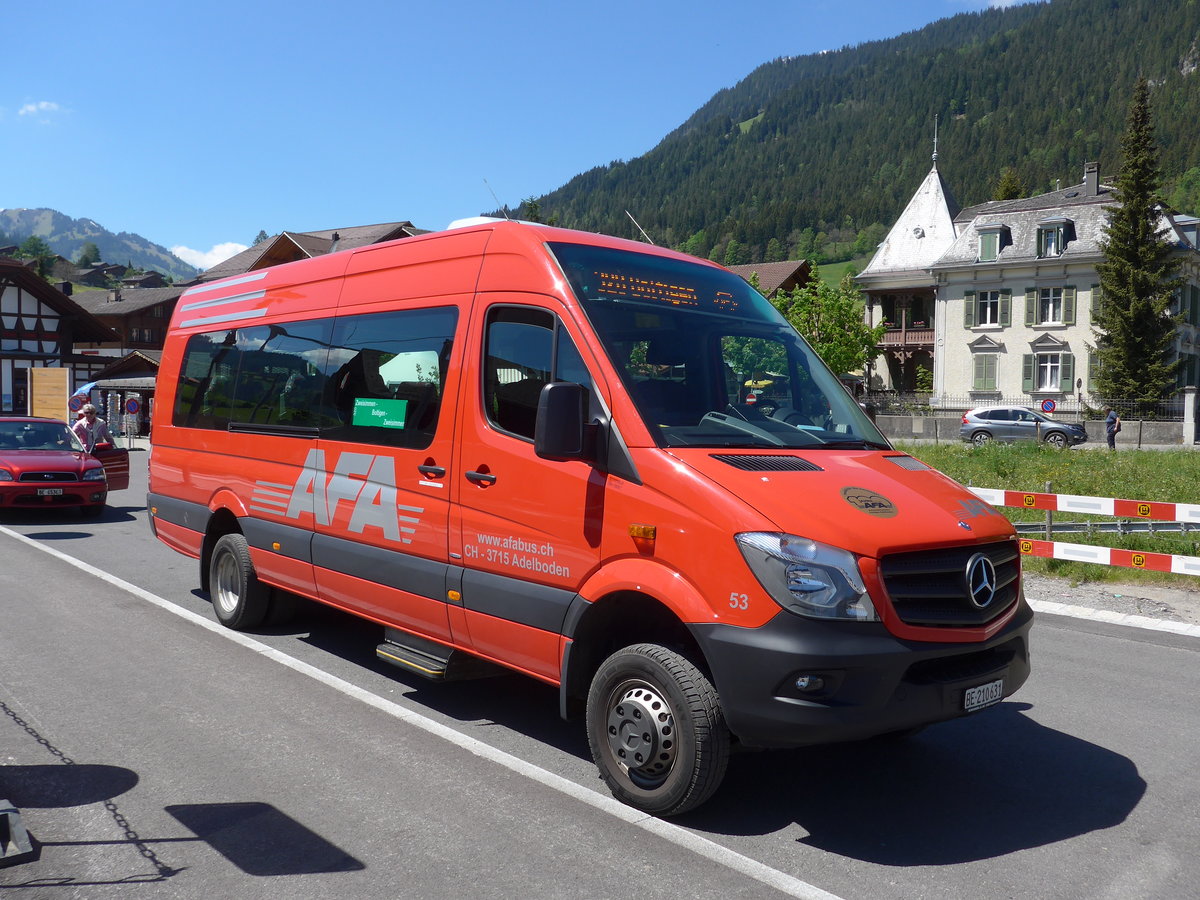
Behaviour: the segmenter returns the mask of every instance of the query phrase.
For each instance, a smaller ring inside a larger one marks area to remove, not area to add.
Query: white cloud
[[[202,270],[210,268],[218,263],[222,262],[247,249],[247,245],[234,242],[227,242],[214,245],[209,251],[199,251],[181,245],[171,247],[170,251],[184,261]]]
[[[58,104],[50,101],[38,101],[23,105],[18,111],[18,115],[23,116],[36,116],[57,112],[61,109]]]

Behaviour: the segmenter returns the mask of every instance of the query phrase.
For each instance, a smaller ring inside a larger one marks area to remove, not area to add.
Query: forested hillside
[[[5,241],[17,244],[32,236],[41,237],[53,252],[73,261],[78,259],[81,250],[87,242],[95,245],[103,262],[119,265],[128,265],[185,280],[194,277],[197,270],[161,246],[137,234],[127,232],[113,233],[91,219],[73,218],[51,209],[0,209],[0,235]]]
[[[1098,160],[1105,181],[1119,166],[1119,141],[1135,77],[1145,73],[1152,85],[1153,114],[1168,199],[1187,212],[1200,212],[1200,142],[1195,139],[1200,113],[1200,4],[1194,0],[1054,0],[958,15],[895,38],[816,55],[779,59],[761,66],[735,87],[722,91],[645,156],[592,169],[538,200],[541,216],[565,226],[638,237],[625,211],[631,212],[655,241],[730,263],[801,257],[835,259],[873,249],[931,165],[935,115],[939,120],[939,168],[963,206],[990,199],[1001,170],[1012,167],[1031,195],[1081,181],[1085,161]]]

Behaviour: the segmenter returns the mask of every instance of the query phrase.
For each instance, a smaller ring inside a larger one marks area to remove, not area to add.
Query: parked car
[[[128,488],[128,451],[103,444],[98,444],[94,454],[87,453],[75,434],[65,422],[49,418],[0,416],[0,510],[12,508],[42,508],[50,506],[78,506],[88,516],[99,516],[105,507],[108,491]]]
[[[1007,442],[1027,440],[1044,442],[1059,449],[1087,442],[1087,433],[1082,424],[1062,422],[1051,418],[1038,411],[1018,406],[992,406],[972,409],[963,415],[960,436],[964,440],[980,446],[993,440]]]

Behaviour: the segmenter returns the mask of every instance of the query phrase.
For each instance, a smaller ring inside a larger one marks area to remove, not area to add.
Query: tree
[[[1020,199],[1028,196],[1028,188],[1012,167],[1004,167],[994,187],[992,199],[998,201]]]
[[[32,235],[20,244],[17,253],[18,258],[37,260],[38,274],[43,278],[47,278],[53,264],[55,253],[44,239],[36,235]]]
[[[836,288],[821,281],[818,268],[814,265],[805,284],[789,291],[779,290],[772,299],[772,303],[807,340],[822,359],[836,374],[861,370],[877,353],[877,347],[886,329],[886,325],[867,326],[864,316],[864,302],[860,291],[851,274],[844,276]]]
[[[96,244],[92,242],[85,242],[81,248],[76,263],[79,268],[86,268],[94,266],[101,261],[100,253]]]
[[[263,230],[261,228],[253,242],[254,246],[268,240],[270,236]]]
[[[1152,125],[1148,82],[1143,76],[1136,81],[1127,119],[1127,128],[1121,140],[1122,165],[1115,180],[1117,206],[1105,207],[1107,215],[1102,243],[1103,260],[1098,266],[1102,302],[1093,317],[1098,367],[1095,386],[1103,397],[1157,401],[1173,390],[1178,362],[1173,351],[1179,317],[1170,314],[1171,300],[1183,281],[1178,275],[1180,260],[1167,240],[1158,196],[1159,166]]]

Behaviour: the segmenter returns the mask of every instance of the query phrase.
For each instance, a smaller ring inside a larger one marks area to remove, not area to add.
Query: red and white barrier
[[[1035,509],[1162,521],[1200,523],[1200,505],[1128,500],[1085,496],[1012,491],[971,487],[971,491],[993,506]],[[1200,557],[1138,551],[1063,542],[1019,538],[1020,552],[1024,555],[1106,565],[1145,569],[1179,574],[1200,576]]]
[[[1164,521],[1196,523],[1200,524],[1200,504],[1183,504],[1029,492],[1024,492],[970,487],[971,491],[994,506],[1002,506]]]

